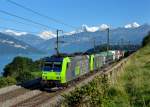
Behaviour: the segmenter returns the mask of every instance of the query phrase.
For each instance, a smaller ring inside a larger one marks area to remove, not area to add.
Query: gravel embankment
[[[21,86],[13,85],[12,86],[8,86],[0,89],[0,95],[14,90],[21,88]]]
[[[26,92],[26,93],[13,98],[5,101],[2,103],[0,103],[1,107],[10,107],[17,104],[18,103],[25,100],[30,98],[43,92],[39,91],[40,90],[34,90],[32,91]]]

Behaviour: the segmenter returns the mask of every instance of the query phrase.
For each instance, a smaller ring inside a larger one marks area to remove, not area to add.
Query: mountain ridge
[[[61,43],[59,43],[59,48],[60,52],[70,53],[75,52],[82,52],[87,50],[93,47],[94,39],[97,45],[106,43],[107,39],[107,31],[105,30],[100,30],[92,32],[86,31],[84,28],[84,31],[80,30],[80,32],[76,33],[75,32],[70,35],[67,35],[69,34],[59,36],[59,41],[61,41]],[[126,42],[134,44],[141,44],[142,40],[147,34],[150,30],[150,26],[149,24],[145,24],[143,25],[139,25],[141,26],[135,25],[138,27],[128,28],[122,27],[114,28],[110,28],[110,43],[117,43]],[[39,36],[30,34],[27,33],[27,34],[17,36],[15,35],[10,35],[10,34],[7,36],[10,36],[21,42],[28,44],[31,47],[37,50],[40,50],[51,54],[55,53],[56,42],[56,38],[52,38],[48,40],[41,39]],[[108,28],[108,26],[105,26],[105,28]],[[95,30],[96,29],[92,27],[92,29],[93,29]],[[6,35],[8,34],[4,34]]]
[[[14,37],[11,36],[3,33],[0,33],[0,52],[1,50],[0,54],[24,54],[37,53],[41,53],[43,52],[39,50],[26,43],[24,43],[24,42],[14,38]]]
[[[93,44],[94,38],[96,42],[100,43],[106,43],[107,39],[107,31],[97,31],[95,32],[82,32],[73,34],[68,36],[69,35],[60,36],[59,39],[60,41],[64,41],[64,43],[63,44],[59,44],[60,48],[60,51],[67,52],[73,52],[84,51],[93,47]],[[141,43],[143,39],[147,34],[150,30],[150,25],[146,24],[145,24],[135,28],[122,28],[110,29],[110,42],[115,43],[120,43],[122,39],[125,42],[129,42],[133,44],[141,44]],[[38,45],[39,48],[43,50],[45,50],[49,52],[51,51],[54,52],[54,48],[56,44],[55,45],[56,39],[57,38],[53,38],[51,39],[46,41],[41,44]]]

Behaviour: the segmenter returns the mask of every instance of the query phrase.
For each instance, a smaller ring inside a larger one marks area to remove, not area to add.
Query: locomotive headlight
[[[56,79],[60,79],[60,75],[58,75],[57,74]]]
[[[47,76],[44,76],[41,78],[46,79],[47,79]]]
[[[56,79],[60,79],[60,73],[56,73]]]
[[[56,79],[59,79],[59,76],[57,76]]]

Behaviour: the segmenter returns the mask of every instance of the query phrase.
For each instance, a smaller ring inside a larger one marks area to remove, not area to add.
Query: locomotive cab
[[[55,86],[53,85],[57,86],[61,84],[59,83],[64,83],[66,82],[65,78],[66,66],[69,62],[67,59],[69,58],[54,58],[48,57],[50,58],[46,58],[45,57],[44,62],[42,69],[42,84],[45,84],[51,86]]]
[[[60,75],[62,68],[62,61],[58,62],[45,62],[43,67],[43,71],[42,69],[43,72],[42,75],[42,79],[48,80],[52,79],[50,80],[60,80]]]

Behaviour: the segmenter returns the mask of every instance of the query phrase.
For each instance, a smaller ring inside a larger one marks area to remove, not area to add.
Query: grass
[[[107,79],[103,77],[99,77],[95,79],[87,85],[84,86],[76,89],[69,94],[68,95],[64,95],[64,100],[62,104],[61,103],[62,106],[75,107],[88,107],[86,106],[92,107],[90,106],[99,107],[150,107],[150,45],[141,49],[135,53],[130,58],[121,70],[120,75],[121,76],[117,77],[117,82],[114,84],[109,83],[108,79]]]
[[[121,79],[122,79],[123,83],[124,83],[124,87],[130,99],[130,102],[131,106],[140,107],[150,107],[150,46],[146,46],[146,47],[140,50],[129,60],[125,66],[125,72]]]

